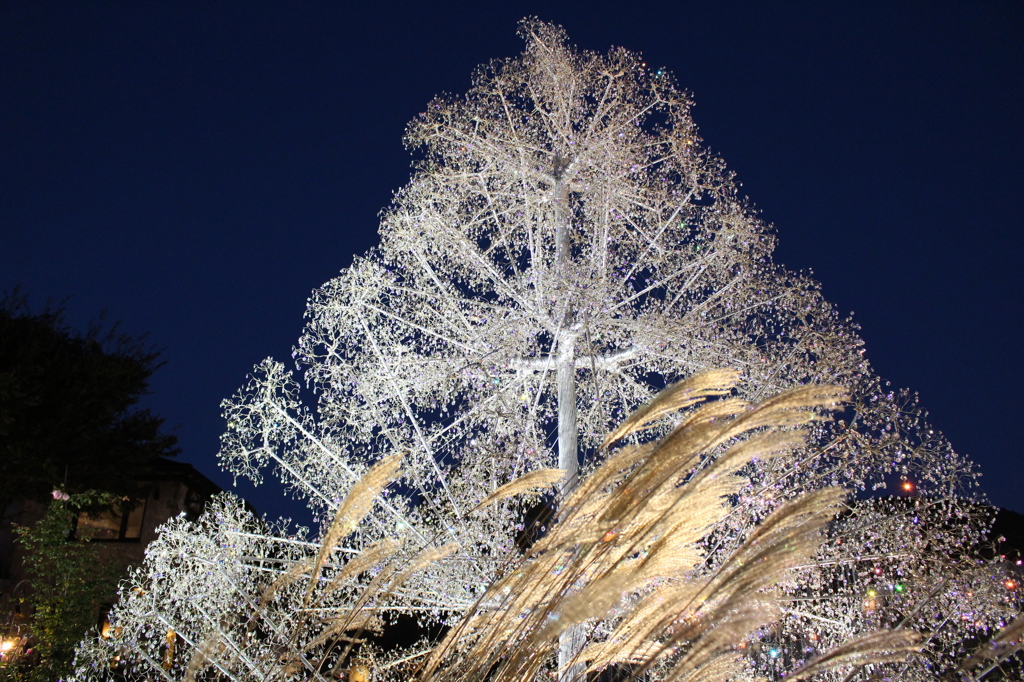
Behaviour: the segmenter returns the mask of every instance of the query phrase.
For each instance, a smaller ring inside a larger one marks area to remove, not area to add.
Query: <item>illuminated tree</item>
[[[753,402],[795,386],[835,384],[848,388],[851,400],[841,420],[813,422],[804,443],[783,456],[752,462],[742,471],[748,482],[730,498],[731,509],[703,537],[708,572],[727,561],[762,519],[801,494],[831,486],[845,486],[864,498],[903,479],[917,501],[918,516],[930,519],[918,532],[901,532],[909,512],[898,504],[860,503],[830,527],[823,548],[781,592],[787,596],[786,618],[753,638],[772,649],[752,649],[752,665],[770,673],[791,669],[812,641],[837,644],[891,622],[887,605],[921,613],[939,602],[979,531],[973,467],[927,424],[913,397],[884,387],[865,359],[857,328],[823,299],[816,281],[771,262],[774,237],[741,195],[723,163],[703,147],[689,113],[691,102],[666,71],[651,69],[634,53],[615,48],[606,55],[576,51],[559,28],[528,19],[520,27],[527,46],[523,56],[482,67],[467,96],[438,98],[409,125],[405,142],[420,153],[414,176],[382,217],[380,245],[313,294],[295,356],[317,401],[308,408],[297,380],[280,363],[266,359],[223,411],[228,423],[221,454],[225,467],[258,481],[268,464],[317,510],[332,515],[374,461],[388,453],[406,453],[399,485],[384,494],[347,545],[352,551],[397,537],[405,541],[404,557],[434,545],[457,547],[454,555],[396,591],[382,607],[457,622],[516,553],[525,497],[511,497],[472,513],[494,490],[537,469],[558,468],[563,498],[600,463],[600,439],[667,383],[717,367],[739,371],[734,396]],[[864,573],[868,563],[912,578],[905,595],[864,607],[873,580]],[[938,643],[919,657],[906,679],[949,664],[948,650]],[[560,653],[562,676],[582,644],[570,631]],[[710,465],[720,453],[710,450],[684,478]],[[946,618],[942,626],[956,638],[963,623]],[[663,435],[665,424],[634,441]]]

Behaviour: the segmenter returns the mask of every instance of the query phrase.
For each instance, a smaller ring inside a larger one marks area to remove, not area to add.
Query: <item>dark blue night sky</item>
[[[698,102],[694,114],[706,142],[725,159],[781,238],[776,260],[796,269],[811,268],[840,312],[856,311],[873,365],[886,380],[918,391],[936,426],[979,463],[993,503],[1024,512],[1022,285],[1024,247],[1024,6],[1019,1],[759,2],[572,2],[376,3],[373,8],[338,2],[142,2],[0,2],[0,288],[23,287],[35,307],[68,297],[69,318],[81,327],[102,311],[165,350],[149,403],[176,431],[186,460],[226,487],[231,482],[214,460],[222,425],[217,404],[240,386],[254,363],[269,355],[285,361],[301,331],[307,295],[376,242],[377,214],[409,176],[409,156],[400,143],[404,126],[436,93],[466,91],[475,65],[521,51],[515,23],[526,14],[561,23],[582,48],[604,50],[613,44],[643,52],[651,65],[668,67]],[[242,490],[261,512],[293,514],[278,489]]]

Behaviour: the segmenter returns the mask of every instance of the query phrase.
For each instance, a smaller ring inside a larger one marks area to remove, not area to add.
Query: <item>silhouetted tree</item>
[[[24,297],[16,291],[0,301],[0,505],[18,496],[44,500],[58,483],[72,491],[92,488],[129,496],[157,458],[177,454],[176,438],[161,431],[164,420],[137,404],[147,392],[150,378],[159,365],[159,353],[146,346],[143,339],[121,333],[115,325],[105,329],[101,321],[93,324],[84,335],[76,332],[65,323],[63,307],[49,307],[39,314],[31,312]]]

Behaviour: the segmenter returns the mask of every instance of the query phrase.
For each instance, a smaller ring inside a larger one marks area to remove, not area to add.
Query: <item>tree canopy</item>
[[[576,50],[559,27],[529,19],[521,24],[525,53],[481,67],[468,94],[436,98],[408,127],[406,142],[419,155],[412,178],[382,217],[379,245],[313,294],[295,357],[318,401],[312,405],[283,363],[265,360],[225,407],[221,457],[226,469],[259,480],[268,464],[328,519],[319,542],[264,533],[229,502],[196,525],[175,525],[136,577],[139,597],[116,610],[125,632],[162,629],[193,644],[197,666],[211,653],[242,650],[239,605],[248,601],[277,640],[232,679],[262,679],[284,660],[327,678],[311,652],[352,624],[348,614],[365,611],[359,585],[373,592],[385,575],[365,568],[385,549],[396,565],[419,567],[383,593],[373,608],[453,624],[463,615],[501,607],[481,596],[537,559],[559,574],[581,551],[626,537],[615,513],[604,528],[545,554],[521,554],[516,542],[528,494],[559,487],[558,504],[603,493],[602,466],[630,470],[634,460],[609,458],[604,438],[625,439],[624,453],[636,453],[694,419],[715,430],[729,414],[746,415],[775,396],[842,385],[849,397],[836,421],[818,413],[804,422],[782,409],[780,427],[796,438],[791,447],[758,454],[723,476],[712,497],[728,510],[694,531],[685,549],[698,558],[687,578],[710,578],[732,564],[765,521],[799,499],[838,487],[856,492],[813,554],[773,586],[780,619],[746,639],[753,673],[779,679],[795,670],[808,651],[827,651],[890,625],[932,633],[919,657],[891,668],[901,679],[934,679],[934,671],[954,668],[967,633],[1005,621],[1011,603],[992,571],[963,560],[981,530],[972,465],[929,425],[911,393],[889,390],[866,361],[856,324],[838,314],[809,275],[790,271],[771,259],[775,240],[722,162],[702,144],[690,115],[691,100],[666,71],[650,69],[639,55],[618,48],[602,54]],[[727,372],[718,400],[678,417],[641,407],[711,370]],[[706,440],[684,464],[654,458],[668,490],[708,476],[737,442]],[[562,680],[580,678],[583,650],[574,623],[559,633],[557,670]],[[614,640],[619,615],[587,623],[590,644]],[[305,645],[282,633],[315,611],[317,631]],[[640,413],[645,428],[622,431],[627,415]],[[321,569],[329,591],[313,604]],[[659,574],[650,589],[673,584],[669,574]],[[878,493],[903,483],[904,498]],[[311,587],[287,590],[308,573]],[[657,488],[646,479],[634,500]],[[621,557],[645,556],[637,545]]]
[[[520,515],[515,503],[496,507],[482,520],[467,513],[497,487],[538,467],[564,468],[570,486],[577,467],[595,463],[602,436],[668,383],[717,367],[740,371],[737,395],[751,402],[790,386],[833,383],[850,389],[851,404],[842,422],[819,421],[802,451],[768,466],[754,466],[727,535],[735,540],[785,498],[829,484],[870,493],[905,475],[920,493],[939,498],[973,493],[972,466],[927,424],[911,395],[889,390],[866,361],[856,323],[839,315],[812,278],[773,262],[775,236],[759,217],[722,161],[703,145],[690,112],[692,101],[665,69],[650,69],[639,55],[617,47],[605,54],[576,50],[560,27],[531,20],[520,25],[527,48],[519,58],[495,61],[478,69],[468,94],[435,98],[408,126],[405,142],[419,157],[412,177],[382,217],[379,245],[313,294],[295,356],[319,402],[305,404],[298,383],[280,362],[266,361],[224,409],[228,424],[220,457],[228,469],[258,478],[265,463],[276,462],[284,478],[316,506],[330,508],[372,460],[390,451],[409,451],[403,482],[417,494],[407,514],[400,499],[375,518],[376,532],[386,533],[398,522],[422,539],[437,534],[490,555],[508,550]],[[486,562],[474,563],[480,581],[490,577]],[[460,592],[461,574],[445,595]],[[473,602],[470,593],[452,602]]]
[[[116,325],[105,328],[102,321],[93,323],[83,335],[66,324],[63,307],[48,307],[41,313],[32,313],[24,297],[16,292],[5,296],[0,304],[0,502],[16,497],[43,498],[58,484],[65,484],[68,490],[99,489],[122,495],[131,494],[157,458],[177,454],[176,438],[162,431],[164,420],[139,405],[159,364],[159,352],[146,346],[144,339],[121,333]]]

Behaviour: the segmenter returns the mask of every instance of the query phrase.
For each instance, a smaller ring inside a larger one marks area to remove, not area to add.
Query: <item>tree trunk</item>
[[[559,349],[556,374],[558,409],[558,467],[566,471],[561,490],[565,496],[575,488],[578,476],[578,435],[576,393],[574,346],[571,338],[564,348]]]
[[[565,312],[562,324],[563,336],[558,339],[556,376],[558,408],[558,466],[566,472],[561,489],[563,499],[576,487],[578,480],[578,428],[574,346],[575,334],[570,331],[574,321],[571,301]],[[553,190],[556,216],[556,249],[557,269],[564,273],[571,267],[571,243],[570,238],[571,224],[568,207],[568,189],[559,177]],[[558,667],[560,682],[575,682],[582,679],[584,666],[580,664],[569,665],[586,644],[582,626],[575,626],[562,633],[559,638]],[[561,173],[560,160],[556,159],[556,175]]]
[[[560,468],[566,471],[561,490],[564,499],[575,487],[578,479],[578,435],[574,345],[574,341],[570,335],[564,346],[559,348],[557,364],[558,414],[558,463]],[[582,626],[574,626],[561,634],[559,638],[558,668],[560,682],[575,682],[582,678],[584,666],[580,664],[570,665],[570,663],[581,650],[585,642]]]

